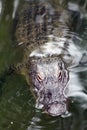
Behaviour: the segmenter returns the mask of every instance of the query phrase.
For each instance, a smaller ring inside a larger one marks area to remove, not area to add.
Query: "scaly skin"
[[[70,15],[68,11],[59,6],[54,9],[49,3],[45,2],[39,2],[26,2],[21,9],[19,9],[17,26],[16,27],[16,32],[15,34],[18,44],[22,46],[24,50],[24,54],[23,61],[17,65],[21,71],[21,73],[25,75],[28,83],[30,84],[31,82],[31,89],[36,99],[36,107],[39,108],[43,108],[44,111],[49,114],[53,116],[56,116],[64,114],[67,110],[67,98],[68,88],[67,84],[69,80],[69,73],[67,69],[67,67],[71,62],[73,65],[72,57],[69,53],[68,50],[69,44],[69,40],[72,38],[68,34],[69,29],[70,31],[69,25],[70,27]],[[69,61],[66,61],[65,56],[68,56]],[[64,30],[68,30],[66,33]]]

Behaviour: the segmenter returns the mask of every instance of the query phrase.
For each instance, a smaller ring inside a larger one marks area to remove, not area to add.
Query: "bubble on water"
[[[14,122],[11,122],[11,126],[13,123]]]

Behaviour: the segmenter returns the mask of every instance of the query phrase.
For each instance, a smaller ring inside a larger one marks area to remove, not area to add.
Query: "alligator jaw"
[[[57,102],[55,102],[48,105],[48,108],[45,109],[45,112],[52,116],[58,116],[64,114],[67,110],[66,103],[62,102],[60,103]]]

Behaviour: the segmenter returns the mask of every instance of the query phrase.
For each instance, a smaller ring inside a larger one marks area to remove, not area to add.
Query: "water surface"
[[[70,94],[72,101],[70,104],[69,110],[72,114],[72,116],[64,118],[58,117],[52,117],[43,113],[35,108],[35,101],[29,89],[29,87],[26,82],[25,77],[15,74],[17,73],[6,76],[4,72],[9,65],[18,63],[22,58],[21,50],[20,47],[18,47],[13,38],[12,27],[13,29],[13,22],[15,17],[15,13],[18,6],[21,6],[23,0],[0,0],[0,73],[1,77],[0,84],[0,130],[52,130],[86,130],[87,128],[87,74],[86,67],[87,61],[84,66],[81,66],[74,69],[76,73],[74,73],[74,78],[72,73],[71,75],[73,83],[71,81],[71,90]],[[69,6],[69,8],[76,9],[79,7],[81,14],[81,20],[77,19],[78,23],[78,27],[77,25],[74,32],[77,36],[72,39],[76,42],[74,43],[80,47],[82,51],[87,51],[87,42],[86,44],[87,38],[87,4],[86,0],[77,0],[77,3],[73,0],[60,0],[64,3],[61,4],[64,6]],[[54,5],[56,5],[58,1],[54,0]],[[78,79],[77,81],[77,76],[79,77]],[[76,23],[76,19],[74,19],[75,21]],[[75,26],[75,23],[74,25],[71,26]],[[71,16],[74,17],[76,16]]]

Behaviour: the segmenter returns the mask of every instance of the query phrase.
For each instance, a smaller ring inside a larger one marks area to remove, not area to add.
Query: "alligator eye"
[[[37,80],[40,81],[42,81],[42,78],[40,74],[37,75]]]
[[[60,71],[58,75],[58,79],[61,80],[62,78],[62,72]]]

